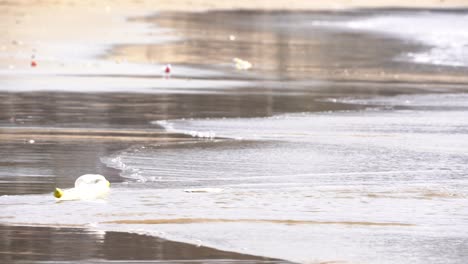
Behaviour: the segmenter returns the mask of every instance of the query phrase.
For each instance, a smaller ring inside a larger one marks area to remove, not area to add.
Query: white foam
[[[204,138],[209,139],[213,139],[217,136],[215,132],[210,130],[206,131],[188,130],[175,129],[172,123],[171,123],[166,120],[162,120],[158,121],[155,121],[151,123],[156,124],[161,126],[167,131],[173,133],[179,133],[189,135],[193,137]]]

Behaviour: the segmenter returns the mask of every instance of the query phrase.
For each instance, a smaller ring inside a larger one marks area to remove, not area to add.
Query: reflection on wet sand
[[[150,236],[117,232],[110,232],[88,231],[77,228],[57,228],[22,226],[6,226],[0,225],[0,263],[12,263],[30,261],[54,261],[54,263],[63,261],[72,262],[87,262],[92,259],[101,263],[117,261],[130,261],[134,263],[138,261],[145,261],[171,263],[204,263],[208,262],[237,263],[288,263],[283,261],[227,252],[205,247],[169,241]]]
[[[0,131],[2,133],[1,138],[4,140],[19,140],[23,139],[34,138],[34,144],[37,139],[42,141],[51,140],[61,140],[76,141],[80,140],[95,141],[128,141],[133,142],[144,141],[148,142],[152,140],[157,141],[174,141],[189,140],[189,137],[181,134],[173,134],[158,130],[133,130],[105,128],[73,128],[29,127],[2,127]]]
[[[394,81],[401,82],[440,82],[462,83],[467,81],[463,68],[446,68],[430,65],[416,65],[393,59],[400,54],[413,53],[426,49],[424,47],[409,41],[404,42],[389,36],[342,30],[316,27],[312,22],[321,21],[343,21],[371,17],[377,13],[375,11],[353,10],[338,12],[316,12],[240,11],[236,12],[216,11],[205,13],[166,13],[143,19],[166,28],[176,29],[174,34],[182,36],[183,40],[166,44],[150,45],[119,45],[110,57],[142,62],[187,63],[210,67],[214,65],[228,69],[232,68],[230,61],[235,57],[243,58],[253,63],[255,72],[261,72],[261,78],[287,80],[304,79]],[[379,14],[411,16],[418,12],[402,10],[378,10]],[[235,39],[229,38],[235,35]]]
[[[106,127],[139,129],[146,128],[155,129],[154,125],[150,124],[151,121],[181,118],[230,117],[268,116],[276,113],[292,111],[307,111],[338,110],[350,108],[347,104],[334,104],[315,100],[317,95],[312,92],[308,93],[300,92],[304,96],[300,97],[274,90],[265,90],[261,87],[253,87],[255,88],[242,90],[220,89],[218,93],[208,92],[199,92],[195,94],[161,94],[155,95],[124,93],[97,94],[87,93],[0,93],[0,99],[4,102],[0,106],[0,121],[3,126],[17,126],[72,127],[101,128]]]

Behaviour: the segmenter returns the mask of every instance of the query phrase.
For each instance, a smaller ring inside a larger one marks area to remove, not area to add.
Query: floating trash
[[[252,64],[250,62],[237,58],[233,58],[233,62],[235,63],[235,68],[239,70],[247,70],[251,68],[252,68]]]
[[[92,200],[100,198],[104,198],[108,193],[110,188],[110,183],[104,176],[97,174],[87,174],[79,177],[75,182],[75,187],[69,189],[63,190],[59,188],[56,188],[53,194],[59,201],[70,200]]]

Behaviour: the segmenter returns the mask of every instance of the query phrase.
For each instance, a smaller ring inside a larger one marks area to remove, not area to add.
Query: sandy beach
[[[458,230],[466,228],[468,185],[466,178],[468,62],[466,55],[467,37],[464,31],[468,1],[457,0],[391,1],[342,0],[328,1],[219,1],[205,0],[151,1],[147,0],[83,1],[18,0],[0,2],[0,207],[0,263],[57,261],[63,263],[115,262],[154,263],[465,263],[468,258],[465,248],[468,238]],[[71,187],[78,176],[88,173],[104,174],[112,183],[111,197],[104,201],[57,203],[50,194],[55,187]],[[237,70],[232,58],[248,60],[253,66],[251,70]],[[220,189],[219,193],[190,192],[199,188]],[[172,64],[172,74],[164,74],[165,64]]]
[[[209,15],[199,14],[207,20],[227,15],[221,11],[238,10],[257,10],[267,12],[292,11],[296,10],[314,12],[322,10],[336,12],[341,10],[364,9],[420,8],[433,9],[462,9],[468,6],[467,1],[420,1],[413,3],[403,3],[399,1],[328,1],[324,3],[313,1],[295,1],[291,4],[283,1],[276,1],[272,3],[268,1],[156,1],[71,1],[43,1],[25,1],[5,2],[1,7],[4,15],[0,23],[3,37],[0,48],[3,54],[0,63],[3,74],[8,74],[12,69],[16,73],[30,73],[31,57],[39,64],[32,73],[85,74],[96,72],[104,74],[135,75],[151,75],[158,64],[184,62],[192,58],[182,57],[180,46],[159,45],[157,54],[143,56],[138,47],[145,44],[170,43],[193,34],[177,24],[177,18],[170,19],[171,12],[202,12],[217,10]],[[463,83],[467,81],[464,71],[455,71],[448,77],[437,73],[437,69],[430,71],[412,71],[410,75],[404,70],[382,71],[381,69],[361,67],[354,69],[318,67],[307,71],[320,79],[420,82],[442,82]],[[274,41],[266,32],[252,37],[261,38],[266,42]],[[197,58],[195,62],[205,64],[213,63],[203,58]],[[159,27],[151,27],[147,20],[158,23]],[[208,23],[199,26],[207,26],[209,30],[217,25]],[[127,66],[123,62],[135,62],[140,64]],[[312,54],[316,57],[324,62],[320,55]],[[203,23],[202,19],[190,23]],[[263,64],[275,64],[266,60]],[[131,50],[136,46],[136,51]]]

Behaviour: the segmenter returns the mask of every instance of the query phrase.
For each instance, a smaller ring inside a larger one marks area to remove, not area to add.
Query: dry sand
[[[251,9],[286,10],[309,9],[307,10],[357,8],[371,8],[394,7],[419,8],[443,8],[464,7],[468,7],[468,1],[464,0],[423,0],[413,1],[391,0],[339,0],[321,1],[299,0],[290,1],[284,0],[278,0],[274,1],[268,0],[238,0],[234,1],[222,0],[146,0],[117,0],[113,1],[107,0],[100,1],[92,0],[85,0],[81,1],[73,0],[54,1],[50,0],[16,0],[14,1],[1,1],[2,5],[33,6],[41,5],[58,6],[67,6],[76,10],[78,8],[97,8],[102,7],[105,9],[109,8],[114,11],[147,9],[149,8],[158,11],[198,11],[218,9]]]

